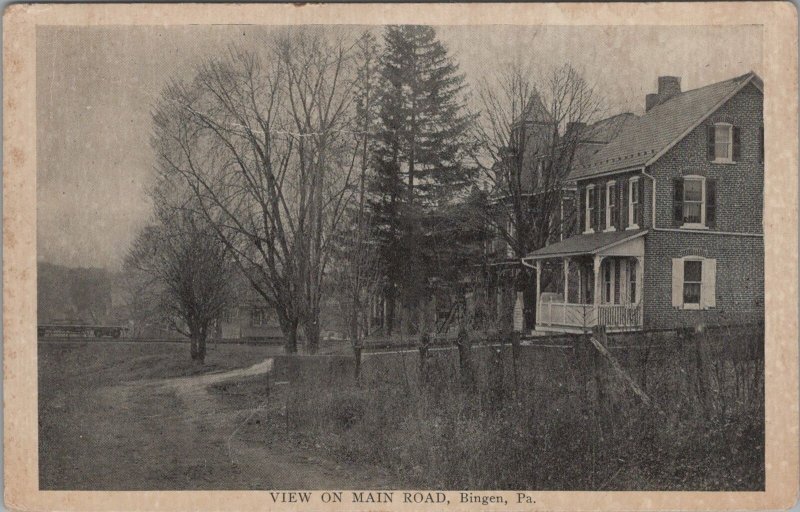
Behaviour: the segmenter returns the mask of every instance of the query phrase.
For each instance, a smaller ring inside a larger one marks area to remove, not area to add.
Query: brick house
[[[763,160],[763,83],[753,72],[690,91],[681,91],[679,77],[658,77],[658,92],[646,96],[646,113],[625,124],[617,136],[572,171],[570,178],[577,184],[579,233],[535,251],[521,259],[536,272],[536,331],[581,331],[596,325],[605,325],[609,331],[635,330],[764,320]],[[557,277],[542,280],[543,272]]]

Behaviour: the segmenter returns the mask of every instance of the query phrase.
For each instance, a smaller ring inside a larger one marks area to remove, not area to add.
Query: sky
[[[131,241],[149,220],[152,210],[145,191],[152,179],[154,156],[149,144],[151,108],[168,81],[173,78],[190,79],[199,60],[224,53],[231,44],[258,46],[275,28],[260,26],[169,26],[37,27],[37,228],[38,260],[62,265],[119,269]],[[490,79],[504,65],[520,63],[544,70],[567,63],[579,70],[602,92],[609,116],[621,112],[643,113],[645,94],[655,91],[658,75],[680,76],[683,91],[753,71],[762,71],[762,29],[759,25],[674,27],[636,26],[531,26],[437,26],[438,35],[457,62],[473,90],[481,80]],[[345,27],[356,35],[366,27]]]

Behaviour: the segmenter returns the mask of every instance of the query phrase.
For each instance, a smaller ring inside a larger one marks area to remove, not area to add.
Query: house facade
[[[764,320],[763,161],[763,83],[758,76],[751,72],[739,77],[683,92],[678,77],[659,77],[657,93],[647,95],[645,114],[626,123],[617,136],[572,171],[571,178],[576,184],[579,233],[524,256],[523,263],[534,270],[536,285],[536,330],[578,332],[603,324],[610,332]]]

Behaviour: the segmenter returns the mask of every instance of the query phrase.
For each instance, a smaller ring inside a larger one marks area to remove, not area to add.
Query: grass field
[[[195,366],[188,357],[188,345],[160,343],[89,343],[41,343],[39,347],[39,463],[40,489],[108,490],[242,489],[359,488],[386,488],[389,483],[379,468],[357,467],[344,472],[336,461],[319,457],[316,451],[303,450],[288,444],[269,445],[250,438],[242,428],[248,422],[256,425],[266,419],[252,411],[265,397],[255,393],[246,401],[210,394],[207,390],[225,379],[248,382],[249,377],[239,369],[263,362],[281,349],[260,346],[222,345],[209,351],[205,367]]]
[[[354,381],[352,359],[346,355],[282,356],[277,348],[223,345],[210,351],[205,368],[192,365],[185,346],[174,344],[41,344],[39,349],[40,401],[40,485],[48,489],[264,489],[285,488],[578,489],[760,490],[764,485],[763,331],[738,329],[690,339],[647,338],[647,342],[612,340],[615,345],[635,345],[635,349],[614,349],[615,358],[653,401],[647,406],[598,358],[578,348],[523,347],[514,363],[511,347],[474,346],[471,361],[472,385],[465,385],[455,349],[432,351],[422,378],[416,351],[365,354],[360,385]]]

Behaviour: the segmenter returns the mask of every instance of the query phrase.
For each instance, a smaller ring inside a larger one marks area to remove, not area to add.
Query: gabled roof
[[[580,179],[618,170],[647,165],[652,163],[734,95],[751,82],[761,89],[761,80],[755,73],[750,72],[744,75],[696,89],[683,92],[652,108],[642,116],[625,123],[618,136],[592,156],[587,164],[576,166],[571,175],[571,179]]]
[[[531,260],[565,256],[595,254],[604,249],[622,242],[645,234],[647,230],[640,229],[636,230],[629,230],[578,235],[550,245],[535,251],[523,258],[523,260]]]

